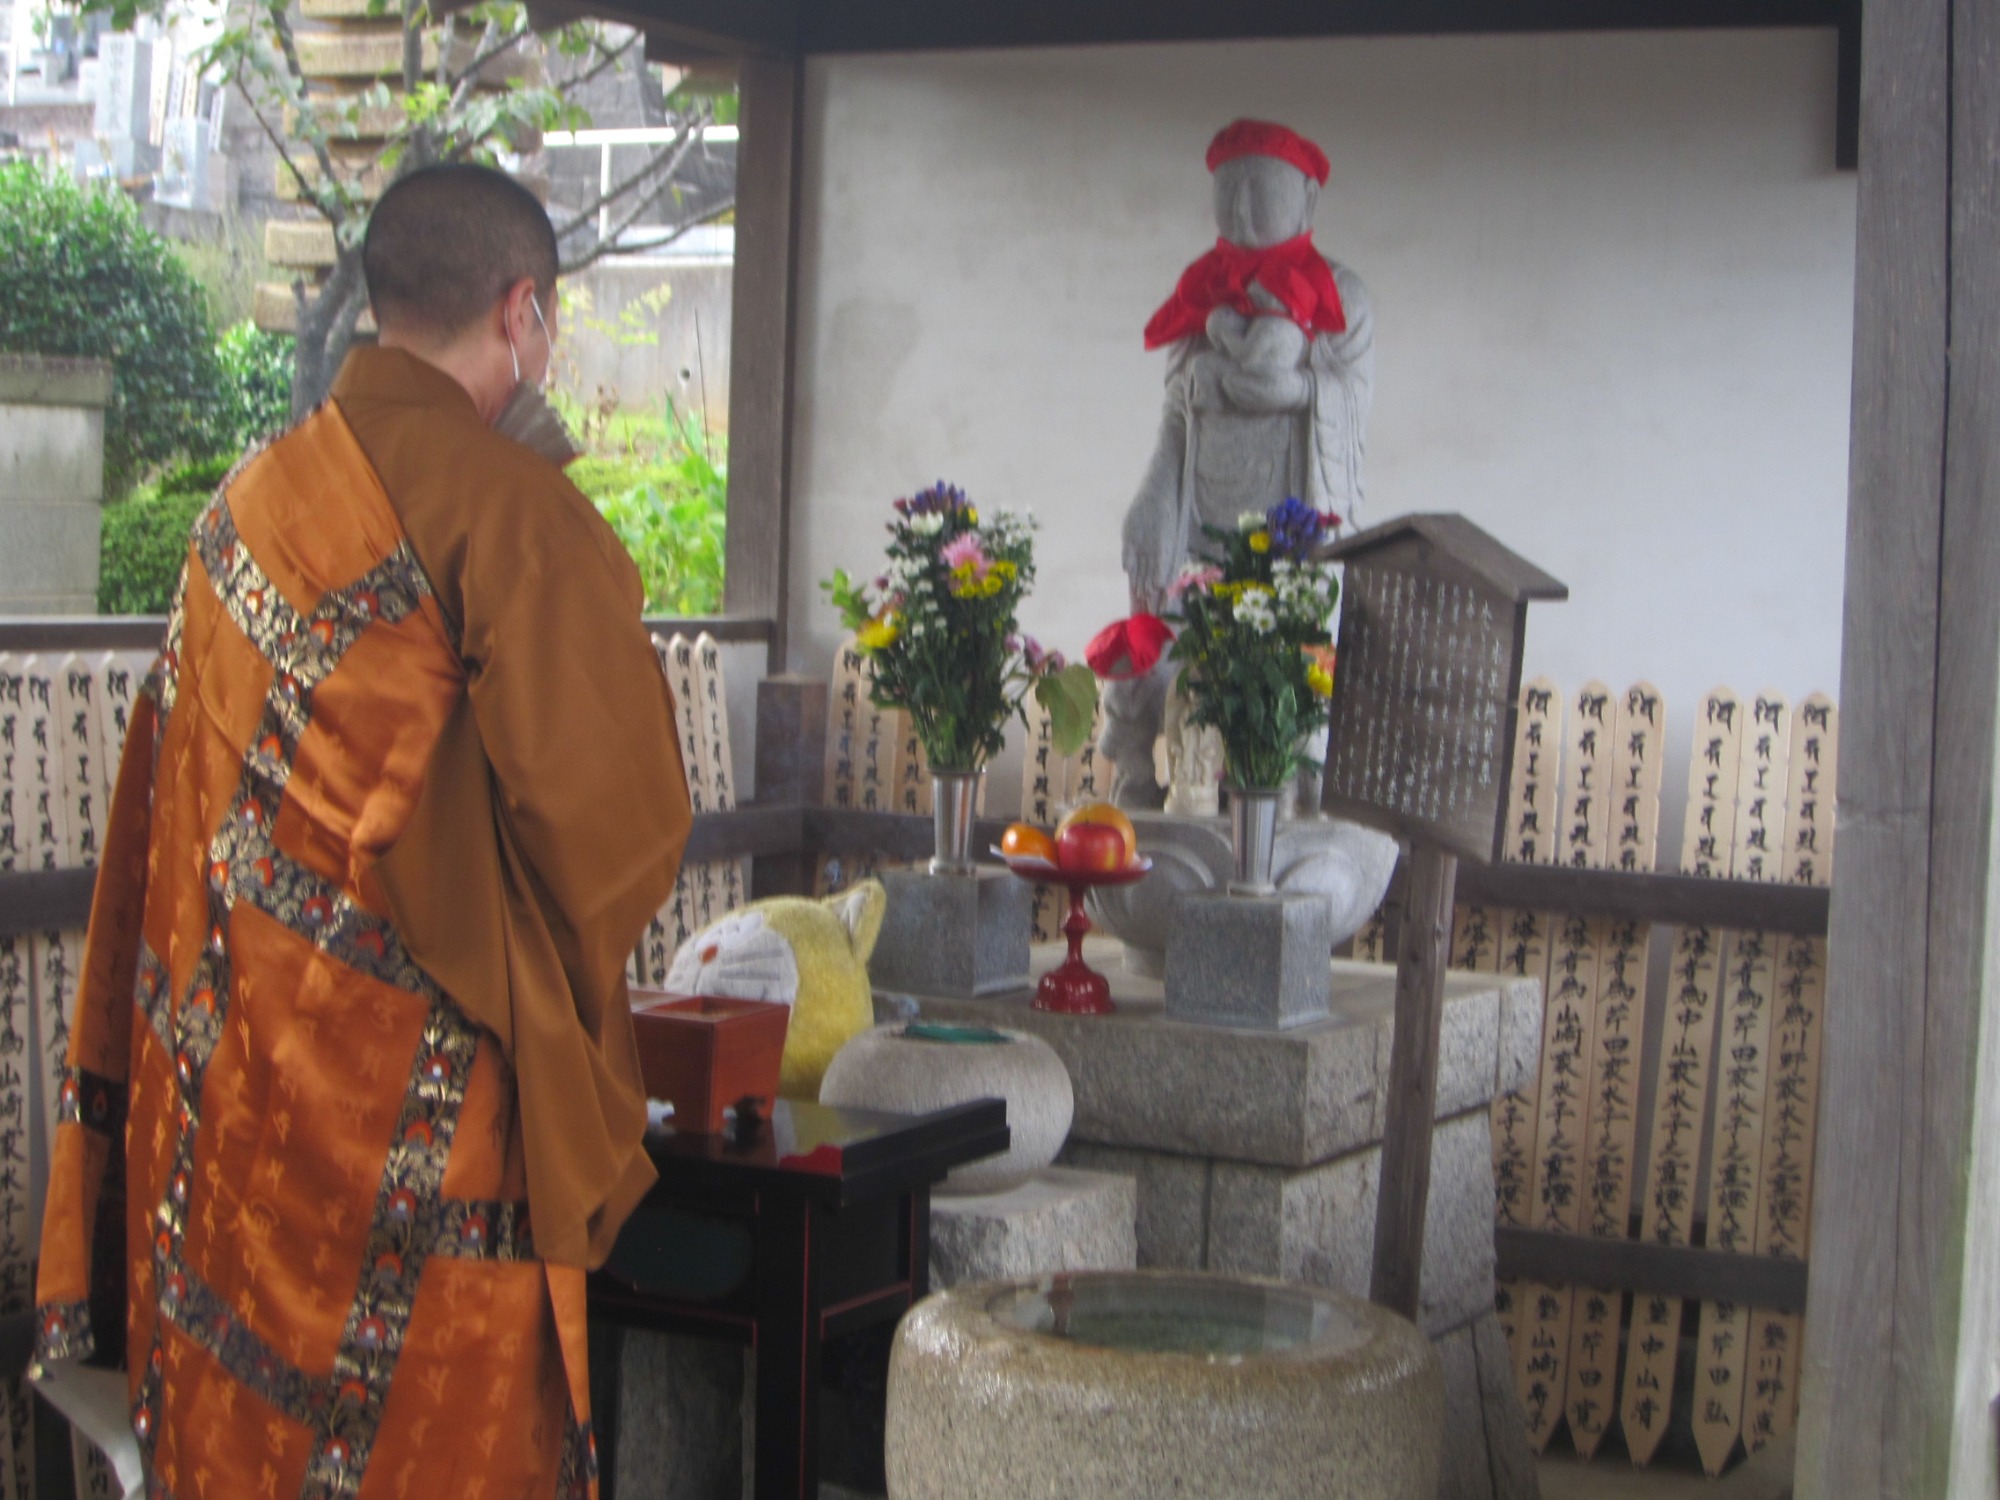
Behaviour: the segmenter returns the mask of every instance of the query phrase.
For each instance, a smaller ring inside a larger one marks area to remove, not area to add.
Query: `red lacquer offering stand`
[[[1092,888],[1131,885],[1151,871],[1153,861],[1143,856],[1121,870],[1101,872],[1065,870],[1048,861],[1031,857],[1009,856],[994,850],[1014,874],[1029,882],[1063,886],[1069,894],[1069,913],[1061,928],[1068,942],[1067,960],[1041,978],[1032,1005],[1036,1010],[1079,1015],[1107,1015],[1116,1009],[1110,998],[1108,980],[1086,964],[1082,956],[1082,942],[1093,926],[1084,910],[1084,895]]]

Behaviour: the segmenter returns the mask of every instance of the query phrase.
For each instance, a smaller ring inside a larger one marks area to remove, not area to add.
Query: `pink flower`
[[[1185,566],[1169,586],[1169,596],[1177,600],[1192,589],[1205,589],[1223,580],[1222,569],[1213,565]]]
[[[944,547],[940,555],[947,568],[955,572],[962,568],[969,569],[975,577],[983,577],[990,567],[990,562],[984,553],[979,536],[971,531],[960,535]]]

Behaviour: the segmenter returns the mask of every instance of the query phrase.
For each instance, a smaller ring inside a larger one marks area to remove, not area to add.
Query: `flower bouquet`
[[[1179,604],[1179,628],[1170,655],[1183,665],[1183,686],[1194,706],[1193,722],[1216,728],[1222,739],[1228,779],[1239,788],[1262,790],[1279,788],[1299,767],[1315,765],[1304,749],[1312,733],[1326,723],[1332,686],[1331,616],[1338,590],[1331,565],[1313,560],[1313,553],[1337,520],[1290,497],[1265,513],[1245,512],[1234,531],[1204,525],[1212,555],[1183,568],[1168,592]]]
[[[1089,738],[1098,696],[1092,672],[1018,632],[1015,612],[1034,580],[1032,519],[997,510],[983,517],[960,489],[941,482],[895,504],[886,567],[871,583],[859,584],[840,569],[822,585],[873,666],[873,703],[907,712],[936,779],[957,775],[969,783],[1002,746],[1009,716],[1025,717],[1022,706],[1029,692],[1050,712],[1055,753],[1072,754]]]
[[[1333,650],[1329,625],[1338,590],[1332,567],[1312,555],[1338,520],[1291,497],[1266,512],[1245,512],[1234,531],[1204,525],[1205,555],[1185,566],[1169,587],[1177,633],[1156,617],[1141,614],[1107,628],[1090,644],[1089,659],[1100,675],[1115,679],[1149,671],[1163,651],[1181,666],[1181,687],[1192,707],[1191,722],[1216,730],[1222,742],[1241,890],[1267,889],[1278,790],[1300,767],[1317,765],[1305,749],[1313,733],[1326,723],[1333,682]]]

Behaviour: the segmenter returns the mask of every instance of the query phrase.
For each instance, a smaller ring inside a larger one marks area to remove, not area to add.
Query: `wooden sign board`
[[[1322,548],[1322,556],[1344,562],[1338,659],[1323,797],[1323,808],[1458,855],[1486,861],[1498,857],[1513,750],[1528,601],[1565,598],[1568,590],[1458,515],[1415,515],[1401,518]]]

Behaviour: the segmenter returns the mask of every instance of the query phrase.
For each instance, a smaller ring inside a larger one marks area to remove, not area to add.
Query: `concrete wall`
[[[589,309],[566,299],[570,312],[560,330],[558,352],[563,386],[588,401],[601,389],[614,393],[623,409],[657,408],[666,395],[686,414],[705,412],[712,431],[727,430],[730,363],[732,265],[728,263],[678,263],[648,260],[606,260],[564,280],[563,295],[572,300],[578,290],[588,294]],[[664,284],[671,292],[662,308],[636,314],[637,330],[650,334],[653,341],[629,341],[635,329],[620,319],[626,309]]]
[[[1154,443],[1164,360],[1141,349],[1141,325],[1213,233],[1202,153],[1214,129],[1242,113],[1281,120],[1316,137],[1334,162],[1318,215],[1318,244],[1360,271],[1378,302],[1379,385],[1369,440],[1369,520],[1417,509],[1459,509],[1571,585],[1572,601],[1534,612],[1526,665],[1563,685],[1651,678],[1673,708],[1663,846],[1673,858],[1693,702],[1713,683],[1802,694],[1837,687],[1853,277],[1854,179],[1833,169],[1834,40],[1804,31],[1321,41],[821,60],[808,73],[791,604],[794,670],[826,670],[838,628],[815,583],[837,566],[871,566],[888,500],[942,474],[988,504],[1032,508],[1044,525],[1027,627],[1071,652],[1123,608],[1118,526]],[[995,779],[995,811],[1011,806],[1017,779],[1003,763]]]
[[[101,361],[0,354],[0,615],[83,614],[95,612],[103,490],[104,409],[111,396],[111,369]]]

